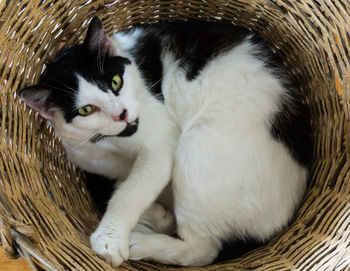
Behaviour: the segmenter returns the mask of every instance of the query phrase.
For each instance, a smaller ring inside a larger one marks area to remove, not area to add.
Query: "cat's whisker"
[[[101,57],[102,55],[100,50],[98,58],[99,60],[99,70],[101,74],[102,72],[102,68]]]
[[[145,56],[141,59],[143,60],[141,60],[137,63],[136,64],[138,68],[139,70],[141,65],[142,67],[142,65],[146,60],[146,56]]]
[[[103,54],[102,63],[101,70],[102,68],[102,73],[104,73],[104,66],[105,58],[106,54]]]
[[[157,81],[153,84],[149,86],[148,87],[149,90],[151,90],[154,86],[160,82],[165,81],[163,80],[170,76],[171,73],[169,73],[167,74]],[[161,96],[163,95],[161,94],[157,94],[160,96],[156,98],[162,97]],[[156,94],[155,96],[157,96]]]
[[[182,198],[188,200],[173,211],[185,215],[186,221],[176,221],[176,227],[183,236],[191,236],[191,240],[183,239],[180,246],[178,239],[167,236],[149,234],[152,245],[144,244],[145,253],[159,258],[151,259],[161,262],[189,265],[206,265],[216,256],[221,243],[211,240],[221,240],[228,236],[252,237],[265,241],[279,229],[288,224],[293,210],[303,196],[308,174],[309,138],[308,121],[303,114],[304,108],[297,101],[299,95],[284,87],[283,77],[267,62],[265,67],[261,62],[266,50],[254,41],[244,37],[251,37],[251,31],[228,31],[232,26],[217,27],[205,22],[199,32],[191,30],[191,23],[185,29],[180,25],[162,29],[146,26],[146,36],[126,32],[120,43],[126,42],[131,57],[137,64],[139,70],[125,68],[125,61],[110,61],[105,37],[101,37],[99,32],[87,36],[90,52],[83,51],[73,58],[68,54],[61,55],[57,61],[64,60],[63,64],[48,70],[42,81],[54,85],[49,88],[60,90],[52,93],[39,86],[37,94],[31,88],[24,97],[28,101],[55,124],[55,130],[62,138],[68,159],[83,169],[114,178],[124,179],[123,188],[116,191],[118,200],[111,200],[106,218],[112,223],[102,223],[99,228],[122,222],[122,232],[115,231],[118,227],[95,233],[90,245],[110,258],[120,260],[121,246],[115,245],[117,253],[107,251],[111,241],[110,232],[115,233],[122,238],[127,252],[128,246],[127,238],[132,225],[126,229],[123,221],[135,221],[164,188],[171,179],[176,189],[169,187],[175,199]],[[116,73],[124,70],[125,79],[137,80],[135,84],[125,84],[122,95],[113,95],[103,87],[104,81],[102,73],[112,70]],[[78,84],[74,90],[63,83],[73,86],[64,76],[68,73],[75,77]],[[94,17],[88,31],[101,31],[101,24]],[[203,231],[194,227],[198,221],[202,223],[208,238],[203,238]],[[47,110],[51,103],[61,109],[53,114]],[[129,105],[121,115],[116,109],[120,104]],[[81,60],[92,56],[94,60],[87,63]],[[132,123],[127,123],[136,115],[140,118],[141,126],[138,118]],[[99,113],[92,110],[94,104],[99,107]],[[154,99],[163,99],[164,104]],[[137,102],[140,107],[130,105]],[[158,91],[161,84],[163,89]]]
[[[100,47],[98,47],[97,62],[97,68],[99,73],[104,73],[104,71],[103,67],[104,63],[103,64],[101,60],[102,56],[103,58],[103,62],[104,62],[105,54],[107,54],[103,52]]]
[[[82,147],[85,143],[86,144],[87,145],[85,147],[89,146],[90,149],[95,144],[87,144],[86,143],[89,143],[91,138],[97,134],[99,134],[111,128],[103,128],[105,129],[98,130],[98,131],[91,134],[89,136],[85,138],[78,144],[69,149],[69,151],[66,151],[66,154],[68,154],[72,152],[78,148]],[[72,138],[75,139],[75,137]]]
[[[51,78],[54,80],[58,83],[63,85],[64,86],[68,89],[74,91],[75,91],[75,90],[68,86],[66,84],[59,80],[55,78]],[[66,90],[59,88],[56,87],[56,88],[61,90],[67,92]]]
[[[80,104],[75,104],[73,110],[73,111],[77,111],[81,106],[84,106],[89,104],[92,103],[85,98],[80,96],[79,103]]]
[[[53,89],[58,90],[62,92],[67,93],[67,95],[71,95],[71,92],[68,91],[64,89],[54,86],[45,84],[41,84],[42,86],[47,87],[51,89]]]
[[[100,48],[98,45],[97,50],[96,62],[97,72],[100,73],[100,67],[99,63],[100,57]]]
[[[77,91],[76,90],[70,87],[61,81],[55,78],[52,79],[66,87],[68,89],[72,91],[73,92]],[[64,89],[59,88],[60,90],[65,91]]]
[[[78,148],[79,148],[83,145],[87,143],[89,139],[84,139],[83,141],[78,144],[74,146],[70,149],[69,150],[68,152],[66,149],[66,155],[67,155],[74,151]]]

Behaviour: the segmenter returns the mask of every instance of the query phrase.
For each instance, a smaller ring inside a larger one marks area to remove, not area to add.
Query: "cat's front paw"
[[[130,235],[130,251],[129,249],[130,257],[128,257],[132,260],[138,260],[150,258],[149,257],[152,250],[148,241],[147,234],[145,234],[137,232],[131,232]]]
[[[100,256],[104,258],[108,263],[115,267],[119,266],[122,262],[128,260],[129,256],[129,243],[128,236],[127,232],[118,225],[118,223],[110,223],[101,222],[96,231],[91,235],[90,240],[91,245],[93,250]]]

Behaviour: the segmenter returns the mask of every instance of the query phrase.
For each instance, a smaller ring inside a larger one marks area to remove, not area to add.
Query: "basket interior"
[[[211,265],[205,269],[261,269],[268,270],[333,268],[341,270],[349,268],[350,262],[344,257],[349,251],[350,219],[348,157],[350,71],[349,67],[350,31],[350,5],[348,1],[319,0],[289,1],[285,0],[187,1],[79,1],[68,0],[53,1],[35,0],[29,1],[4,1],[0,3],[0,122],[0,234],[3,247],[9,256],[15,256],[14,243],[19,247],[22,255],[49,270],[113,270],[90,250],[88,238],[98,223],[99,217],[86,190],[81,173],[65,159],[63,148],[51,129],[37,114],[19,102],[17,91],[23,87],[35,83],[45,66],[45,62],[52,57],[63,44],[73,44],[82,41],[89,21],[95,15],[102,19],[108,34],[134,24],[187,19],[218,20],[224,19],[257,31],[274,45],[274,50],[285,59],[285,64],[299,81],[303,95],[311,111],[314,142],[313,162],[309,189],[292,225],[268,244],[243,257],[224,263]],[[128,261],[119,268],[127,270],[169,270],[175,267]]]

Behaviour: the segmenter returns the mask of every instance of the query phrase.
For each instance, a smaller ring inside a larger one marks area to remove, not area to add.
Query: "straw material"
[[[305,98],[310,107],[315,141],[311,184],[295,222],[269,244],[243,257],[226,263],[212,265],[204,269],[212,270],[350,270],[350,174],[349,144],[350,94],[350,0],[288,0],[156,1],[108,1],[66,0],[50,1],[46,0],[12,1],[1,0],[0,5],[0,216],[0,235],[3,248],[8,256],[14,257],[19,253],[28,260],[33,268],[38,265],[47,270],[112,270],[112,268],[94,254],[89,246],[88,237],[97,225],[99,218],[85,189],[82,174],[65,160],[63,148],[53,132],[38,115],[19,101],[16,90],[36,82],[48,59],[52,58],[63,43],[71,44],[82,41],[90,18],[96,15],[101,18],[109,33],[136,23],[191,18],[217,20],[222,18],[258,31],[268,40],[273,42],[276,51],[285,58],[285,63],[300,81]],[[169,270],[175,267],[130,261],[121,265],[120,270]]]

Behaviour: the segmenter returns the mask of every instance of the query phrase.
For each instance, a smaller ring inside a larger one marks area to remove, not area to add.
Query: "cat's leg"
[[[173,213],[174,203],[172,185],[171,181],[163,190],[156,201],[156,202],[151,205],[141,216],[138,223],[132,231],[136,232],[151,233],[162,233],[171,235],[175,233],[176,225],[176,221]]]
[[[278,142],[272,141],[268,134],[260,133],[258,138],[248,129],[243,137],[235,135],[235,129],[245,128],[237,126],[231,129],[225,129],[229,120],[225,123],[219,123],[219,116],[214,122],[199,125],[181,137],[177,148],[173,173],[173,186],[175,201],[175,212],[177,223],[179,239],[160,234],[149,234],[133,233],[130,237],[130,259],[146,259],[167,264],[202,266],[212,262],[215,258],[221,245],[219,240],[226,240],[238,235],[248,236],[261,241],[265,241],[287,224],[294,210],[296,200],[300,200],[301,192],[298,183],[305,180],[305,173],[293,165],[289,156]],[[286,172],[291,175],[296,174],[292,179],[288,178]]]
[[[179,265],[184,266],[203,266],[209,264],[214,261],[214,260],[218,254],[220,247],[220,242],[212,240],[199,235],[195,232],[188,230],[190,229],[185,230],[180,224],[177,228],[187,237],[183,237],[180,239],[163,234],[147,234],[136,232],[132,232],[130,235],[130,259],[137,260],[141,260],[141,259],[153,261],[165,264]]]
[[[95,232],[91,235],[90,240],[92,248],[96,253],[106,259],[106,261],[114,266],[118,266],[129,257],[129,237],[130,233],[137,223],[144,212],[154,203],[170,182],[173,165],[173,152],[175,145],[176,136],[172,123],[168,121],[167,113],[162,104],[154,102],[152,97],[144,106],[144,110],[140,114],[145,121],[140,122],[139,130],[135,136],[135,147],[138,154],[130,173],[125,181],[122,182],[115,190],[110,200],[106,211],[102,219]],[[157,122],[153,117],[157,115]],[[145,120],[152,120],[151,124]]]
[[[159,233],[170,234],[174,233],[175,227],[175,219],[173,214],[168,210],[164,208],[161,204],[157,203],[153,203],[150,208],[147,209],[141,216],[139,221],[133,229],[132,232],[151,233]]]
[[[167,264],[201,266],[211,263],[216,257],[221,246],[221,240],[230,229],[225,229],[229,226],[225,217],[233,211],[230,203],[233,194],[226,191],[232,187],[226,187],[223,181],[226,175],[231,172],[231,166],[229,162],[218,155],[217,143],[223,139],[212,134],[211,126],[207,125],[198,129],[198,133],[193,131],[184,135],[180,139],[175,155],[175,163],[173,171],[173,190],[175,201],[175,214],[177,222],[177,233],[180,239],[160,234],[151,234],[131,233],[130,238],[130,259],[145,259]],[[226,145],[223,150],[227,149]]]
[[[143,212],[151,205],[170,180],[170,175],[172,166],[171,151],[169,150],[158,152],[148,150],[140,153],[129,176],[117,189],[109,202],[107,210],[95,232],[91,235],[90,240],[92,248],[96,253],[104,258],[109,263],[114,266],[118,266],[129,257],[129,235],[132,229],[134,228]]]

